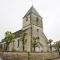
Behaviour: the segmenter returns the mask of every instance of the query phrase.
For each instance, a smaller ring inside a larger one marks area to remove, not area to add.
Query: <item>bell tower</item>
[[[42,18],[33,6],[28,10],[28,11],[23,18],[23,28],[29,26],[29,25],[33,25],[37,26],[41,28],[43,28]]]
[[[32,42],[33,44],[33,37],[39,37],[40,38],[39,41],[42,45],[43,47],[40,49],[44,49],[42,50],[47,51],[47,41],[48,41],[44,33],[43,32],[43,27],[42,18],[33,6],[28,10],[28,11],[23,18],[23,28],[22,29],[24,30],[29,29],[27,31],[28,35],[27,40],[28,38],[28,41],[26,45],[27,46],[28,44],[28,47],[26,47],[26,51],[28,48],[29,51],[33,51]]]

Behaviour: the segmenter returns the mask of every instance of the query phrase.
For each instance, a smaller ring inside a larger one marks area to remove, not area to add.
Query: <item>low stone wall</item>
[[[38,60],[42,59],[42,60],[46,59],[50,59],[57,58],[59,57],[57,52],[51,52],[53,53],[48,52],[50,53],[30,53],[30,55],[36,58],[37,56],[38,58]],[[32,57],[31,58],[32,60]]]
[[[31,52],[33,53],[29,52],[31,53],[25,52],[0,52],[0,56],[5,60],[44,60],[48,59],[57,58],[59,57],[57,52],[52,52],[52,55],[50,52],[42,53],[37,53]]]

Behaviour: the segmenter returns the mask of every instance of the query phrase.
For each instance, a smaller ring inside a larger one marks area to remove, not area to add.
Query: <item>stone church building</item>
[[[9,45],[9,49],[7,50],[12,51],[13,48],[13,46],[16,51],[22,51],[22,42],[18,39],[21,37],[19,37],[21,33],[25,31],[28,35],[26,36],[27,40],[27,43],[25,45],[25,51],[33,51],[32,43],[33,41],[33,37],[39,37],[39,43],[40,41],[41,45],[39,45],[39,49],[37,46],[35,50],[41,52],[42,51],[46,52],[48,49],[47,40],[48,42],[48,40],[43,31],[43,23],[42,18],[33,6],[28,10],[28,11],[23,18],[23,25],[22,29],[13,33],[15,35],[14,42],[10,43]],[[5,48],[5,46],[6,42],[4,38],[1,42],[1,43],[3,47],[3,51]]]

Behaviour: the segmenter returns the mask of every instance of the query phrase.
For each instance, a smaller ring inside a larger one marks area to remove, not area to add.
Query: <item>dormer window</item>
[[[36,21],[38,21],[38,17],[36,17]]]
[[[26,21],[28,21],[28,17],[26,17]]]

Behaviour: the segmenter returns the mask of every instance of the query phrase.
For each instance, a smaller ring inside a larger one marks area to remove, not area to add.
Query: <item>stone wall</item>
[[[46,59],[44,60],[54,58],[58,58],[58,53],[57,52],[53,52],[52,54],[48,52],[49,53],[34,53],[22,52],[0,52],[0,57],[1,57],[5,60],[42,60]]]
[[[58,53],[57,52],[49,53],[51,52],[47,53],[30,53],[30,56],[33,56],[35,59],[34,60],[38,57],[38,60],[43,59],[41,60],[45,59],[49,59],[58,58]],[[31,58],[32,60],[32,57]]]

